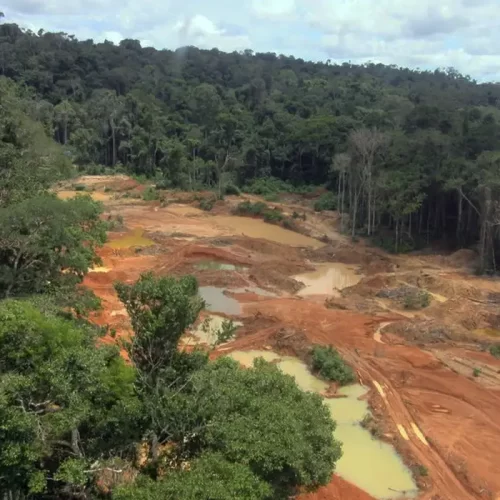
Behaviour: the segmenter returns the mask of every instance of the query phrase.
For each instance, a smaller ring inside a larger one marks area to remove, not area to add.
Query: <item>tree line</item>
[[[337,196],[337,204],[344,214],[343,226],[353,234],[375,235],[382,243],[385,237],[393,250],[416,249],[438,238],[455,248],[479,243],[482,271],[496,268],[498,174],[500,143],[500,85],[492,83],[480,84],[453,69],[422,71],[370,63],[365,65],[314,63],[273,53],[225,52],[185,47],[174,51],[143,48],[137,40],[123,40],[117,46],[110,42],[80,41],[68,34],[23,30],[14,24],[0,24],[0,74],[21,83],[33,91],[37,104],[37,117],[77,165],[93,164],[162,178],[163,185],[194,189],[203,186],[219,186],[230,181],[242,185],[253,179],[272,176],[296,185],[326,183]]]

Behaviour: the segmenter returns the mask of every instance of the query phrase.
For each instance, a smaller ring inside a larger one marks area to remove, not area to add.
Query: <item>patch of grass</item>
[[[264,199],[269,202],[275,202],[279,201],[279,197],[278,193],[271,193],[264,196]]]
[[[142,195],[142,199],[145,201],[154,201],[159,199],[159,195],[157,191],[154,187],[150,186],[149,187],[145,189]]]
[[[314,211],[319,212],[326,210],[335,210],[337,207],[337,197],[333,193],[329,192],[321,195],[319,199],[314,203]]]
[[[342,385],[353,383],[355,380],[354,372],[350,366],[346,364],[338,352],[338,351],[330,346],[314,346],[312,350],[312,367],[313,371],[319,374],[324,379],[337,382]]]
[[[202,210],[206,211],[210,211],[213,209],[216,200],[213,198],[205,198],[200,200],[199,204],[199,208]]]
[[[427,291],[423,290],[413,290],[405,296],[403,300],[403,305],[405,309],[416,310],[425,308],[429,306],[431,299],[431,295]]]
[[[115,216],[109,215],[107,220],[106,223],[106,229],[109,231],[115,231],[123,229],[124,225],[124,220],[122,216],[120,215]]]
[[[489,349],[490,354],[496,358],[500,358],[500,344],[493,344],[495,345],[491,345]]]
[[[476,367],[476,368],[473,369],[473,376],[477,378],[478,377],[481,375],[482,371],[481,369]]]

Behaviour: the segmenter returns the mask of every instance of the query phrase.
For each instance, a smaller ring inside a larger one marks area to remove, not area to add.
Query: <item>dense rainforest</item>
[[[229,182],[244,185],[256,178],[274,177],[294,185],[325,184],[333,191],[345,231],[388,239],[395,251],[422,247],[439,238],[452,248],[477,244],[481,257],[481,271],[496,269],[500,153],[500,84],[478,83],[452,69],[423,71],[373,64],[364,65],[315,63],[271,53],[225,52],[185,47],[174,51],[143,48],[137,40],[124,40],[117,46],[109,42],[80,41],[64,33],[34,33],[6,23],[0,25],[0,74],[30,88],[37,103],[37,118],[61,145],[73,162],[88,169],[89,165],[133,172],[161,178],[162,185],[192,189],[202,186],[222,186]]]

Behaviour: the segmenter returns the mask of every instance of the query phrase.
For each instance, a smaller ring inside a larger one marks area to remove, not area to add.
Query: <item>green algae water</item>
[[[374,439],[368,431],[361,427],[360,422],[369,411],[367,402],[359,399],[369,391],[357,383],[340,389],[339,394],[346,397],[324,399],[324,403],[329,409],[333,418],[337,423],[334,437],[343,443],[343,455],[337,463],[336,473],[378,499],[390,499],[415,497],[418,491],[410,472],[392,446],[379,440]],[[295,357],[281,356],[271,351],[256,351],[234,352],[229,356],[246,366],[252,366],[255,358],[262,357],[268,361],[276,362],[278,367],[285,373],[294,377],[298,386],[303,390],[321,393],[326,390],[329,384],[312,375],[305,364]]]
[[[241,313],[241,306],[237,300],[224,294],[224,288],[209,286],[199,287],[199,294],[205,301],[207,310],[214,312],[221,312],[230,315],[236,315]]]

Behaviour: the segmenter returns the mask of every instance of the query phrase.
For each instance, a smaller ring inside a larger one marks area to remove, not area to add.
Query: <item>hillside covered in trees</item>
[[[68,34],[23,31],[16,24],[1,24],[0,29],[0,74],[28,86],[37,102],[36,117],[80,166],[97,165],[163,178],[163,184],[187,189],[233,182],[243,185],[255,178],[272,176],[296,185],[326,183],[337,195],[337,205],[350,219],[343,224],[353,232],[370,235],[388,229],[394,250],[420,247],[439,237],[456,247],[480,242],[482,270],[495,268],[494,242],[499,218],[496,209],[500,155],[500,84],[479,84],[453,70],[424,72],[371,63],[364,66],[313,63],[272,53],[231,53],[187,47],[173,51],[142,48],[137,40],[124,40],[118,45],[78,40]]]

